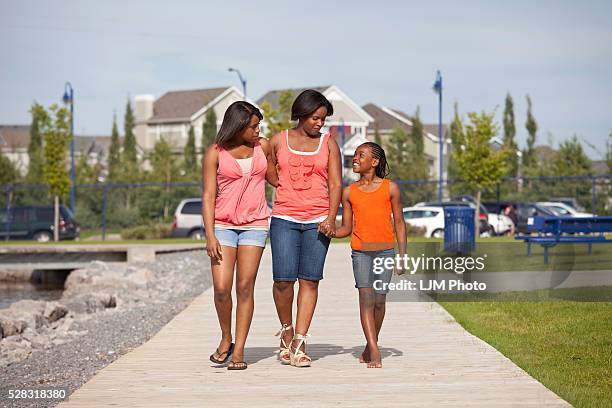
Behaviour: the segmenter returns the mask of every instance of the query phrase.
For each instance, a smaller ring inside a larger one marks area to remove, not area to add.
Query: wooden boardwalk
[[[381,337],[384,368],[368,369],[357,361],[365,342],[359,323],[357,297],[350,265],[350,250],[347,244],[333,244],[329,251],[324,280],[321,284],[319,302],[311,330],[309,352],[313,359],[313,367],[300,369],[279,364],[276,353],[278,339],[272,335],[279,328],[271,293],[271,259],[268,247],[265,252],[256,287],[256,310],[245,354],[250,367],[244,371],[230,371],[214,365],[207,359],[217,346],[219,333],[211,290],[206,291],[148,342],[108,366],[72,395],[60,407],[319,407],[343,406],[358,407],[452,407],[467,406],[490,407],[537,407],[569,405],[490,346],[467,332],[438,304],[431,302],[389,302]]]

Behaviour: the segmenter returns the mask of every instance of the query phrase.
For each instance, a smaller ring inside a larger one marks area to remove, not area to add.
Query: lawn
[[[576,407],[612,407],[612,302],[579,302],[570,300],[555,300],[546,302],[439,302],[466,330],[490,344],[540,382]],[[556,297],[567,299],[582,289],[560,289]],[[598,288],[606,298],[612,297],[612,287]],[[541,297],[537,290],[530,296]]]

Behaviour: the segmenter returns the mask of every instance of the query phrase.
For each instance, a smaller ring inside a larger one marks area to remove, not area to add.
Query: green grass
[[[612,407],[612,302],[580,302],[566,299],[580,293],[581,289],[559,289],[558,300],[542,302],[439,302],[466,330],[490,344],[540,382],[576,407]],[[612,299],[612,287],[599,288],[601,295]],[[536,291],[530,296],[539,297],[542,291]]]

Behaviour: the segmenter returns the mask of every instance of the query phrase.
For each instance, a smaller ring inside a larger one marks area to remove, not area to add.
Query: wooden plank
[[[276,354],[278,339],[272,336],[279,326],[271,294],[271,262],[269,248],[265,251],[256,286],[256,310],[246,350],[248,370],[230,372],[209,362],[208,357],[218,345],[219,331],[211,290],[206,291],[148,342],[105,368],[75,393],[60,407],[193,407],[212,406],[235,407],[266,407],[277,406],[300,407],[362,406],[407,407],[471,406],[484,407],[536,407],[569,405],[490,346],[467,332],[436,302],[389,302],[380,341],[384,359],[382,369],[368,369],[357,359],[363,348],[364,340],[359,321],[357,297],[351,270],[350,249],[347,244],[335,244],[330,248],[324,279],[321,283],[319,302],[311,330],[312,337],[307,349],[313,358],[313,367],[300,369],[279,364]]]

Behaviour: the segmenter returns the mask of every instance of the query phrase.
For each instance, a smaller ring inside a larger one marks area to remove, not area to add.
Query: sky
[[[612,1],[434,1],[291,1],[113,1],[68,1],[0,0],[0,124],[28,124],[33,100],[45,105],[60,102],[67,80],[75,89],[75,132],[88,135],[109,135],[115,112],[121,125],[127,98],[144,93],[159,97],[166,91],[240,85],[236,74],[228,71],[228,67],[239,68],[248,81],[248,96],[255,100],[272,89],[335,85],[361,106],[370,102],[411,113],[419,107],[422,120],[427,123],[437,122],[438,102],[432,88],[437,69],[443,74],[443,121],[452,120],[454,102],[463,118],[468,111],[495,111],[500,125],[506,93],[514,98],[518,146],[525,146],[526,94],[530,95],[538,126],[538,144],[557,145],[576,134],[591,159],[602,159],[612,127]]]

